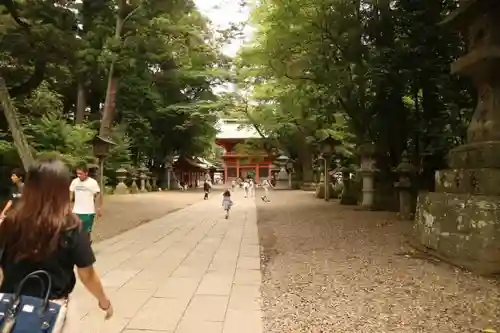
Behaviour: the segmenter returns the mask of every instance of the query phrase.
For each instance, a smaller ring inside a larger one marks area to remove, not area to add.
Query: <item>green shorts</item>
[[[95,217],[95,214],[75,214],[81,219],[83,228],[86,232],[90,233],[92,230],[93,225]]]

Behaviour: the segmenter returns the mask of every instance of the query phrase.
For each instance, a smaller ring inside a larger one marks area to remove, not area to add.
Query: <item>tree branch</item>
[[[254,118],[250,115],[250,113],[248,109],[248,102],[249,101],[245,100],[245,106],[243,110],[243,111],[252,125],[260,136],[264,139],[267,139],[267,137],[262,131],[259,127],[257,123]]]
[[[17,24],[26,30],[29,30],[30,26],[31,25],[21,19],[16,6],[13,0],[0,0],[0,5],[4,5],[10,15],[14,20]]]
[[[12,97],[16,97],[22,95],[28,94],[39,86],[44,79],[45,72],[47,63],[45,59],[39,58],[35,60],[34,71],[30,78],[25,82],[17,86],[13,87],[9,89],[9,95]]]
[[[287,73],[286,69],[282,75],[287,78],[291,80],[308,80],[314,82],[316,82],[316,79],[313,77],[305,76],[301,76],[293,77]],[[272,60],[269,60],[269,67],[274,71],[278,73],[279,72],[272,64]]]

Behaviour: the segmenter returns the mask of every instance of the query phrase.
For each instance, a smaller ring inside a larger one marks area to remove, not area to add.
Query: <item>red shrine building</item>
[[[246,179],[249,175],[255,175],[254,180],[260,184],[261,180],[270,176],[273,167],[271,159],[264,152],[260,158],[256,159],[246,154],[240,153],[236,151],[236,147],[239,143],[243,143],[248,139],[258,139],[262,137],[252,128],[251,128],[243,121],[231,119],[220,119],[218,126],[219,132],[216,137],[216,144],[224,149],[223,156],[223,161],[224,173],[223,177],[224,183],[230,182],[238,178]]]

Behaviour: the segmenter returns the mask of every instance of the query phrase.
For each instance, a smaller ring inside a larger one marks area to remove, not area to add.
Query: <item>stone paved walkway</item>
[[[115,308],[115,315],[110,321],[104,321],[102,312],[98,309],[95,301],[78,285],[74,294],[77,299],[85,333],[151,333],[155,332],[190,333],[262,333],[260,287],[261,283],[260,260],[255,202],[250,199],[244,199],[241,194],[235,194],[235,204],[230,218],[225,221],[219,194],[207,201],[203,201],[100,243],[95,246],[97,257],[97,267]]]

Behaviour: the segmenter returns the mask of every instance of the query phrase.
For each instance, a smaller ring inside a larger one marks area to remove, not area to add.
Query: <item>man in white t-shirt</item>
[[[101,217],[102,198],[99,185],[96,180],[88,176],[88,166],[81,166],[77,168],[77,177],[71,182],[70,191],[71,199],[74,200],[73,212],[81,219],[84,230],[88,233],[90,238],[94,221],[96,214]],[[97,207],[95,206],[97,201]]]

